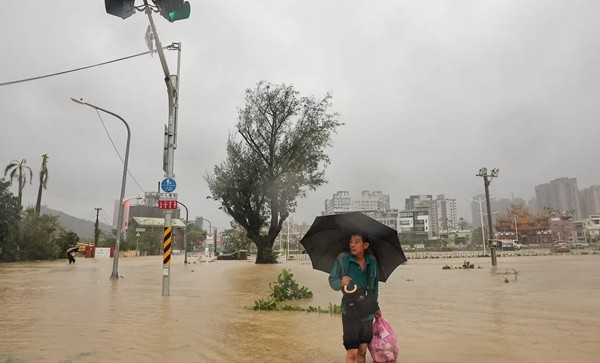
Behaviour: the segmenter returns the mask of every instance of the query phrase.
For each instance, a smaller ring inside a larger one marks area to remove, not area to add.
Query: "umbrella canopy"
[[[78,252],[78,247],[72,247],[70,248],[69,248],[65,251],[68,253],[74,252]]]
[[[407,260],[401,247],[397,231],[359,212],[348,213],[316,217],[309,230],[300,242],[304,247],[311,260],[313,267],[318,270],[330,273],[336,258],[342,251],[349,251],[349,238],[352,233],[366,233],[370,239],[368,250],[372,251],[378,262],[378,279],[383,282],[387,280],[395,268]]]

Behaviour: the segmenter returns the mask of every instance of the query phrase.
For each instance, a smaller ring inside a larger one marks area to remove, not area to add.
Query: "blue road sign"
[[[170,193],[176,190],[176,181],[172,178],[166,178],[162,180],[161,185],[161,189],[166,193]]]

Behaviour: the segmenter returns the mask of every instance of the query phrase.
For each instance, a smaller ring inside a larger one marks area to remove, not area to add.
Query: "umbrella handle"
[[[355,284],[353,289],[352,290],[348,290],[348,285],[344,285],[343,287],[343,291],[348,294],[352,294],[352,293],[356,292],[357,288],[357,285]]]

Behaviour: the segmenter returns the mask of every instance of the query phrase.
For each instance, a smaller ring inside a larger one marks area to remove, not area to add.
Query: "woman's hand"
[[[340,287],[348,286],[350,282],[352,279],[348,276],[343,276],[341,280],[341,283]]]
[[[375,317],[376,318],[380,318],[382,317],[382,313],[381,310],[379,310],[374,313]]]

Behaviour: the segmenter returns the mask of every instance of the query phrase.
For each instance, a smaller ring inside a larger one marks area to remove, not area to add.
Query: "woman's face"
[[[351,254],[355,256],[359,256],[363,255],[365,251],[368,247],[369,243],[363,241],[362,236],[358,235],[352,235],[350,239],[350,241],[349,245]]]

